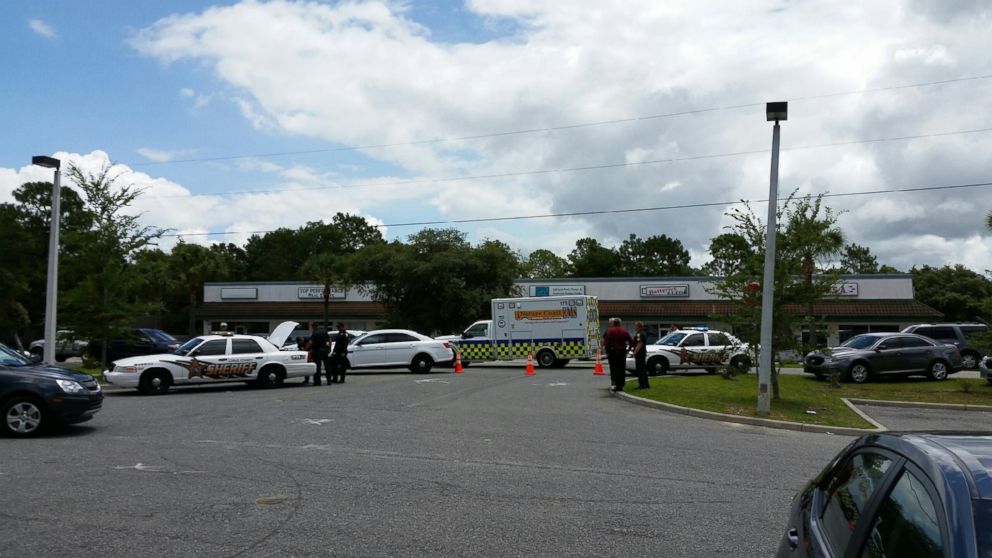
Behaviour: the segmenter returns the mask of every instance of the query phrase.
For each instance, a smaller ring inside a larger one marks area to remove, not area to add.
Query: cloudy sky
[[[94,170],[108,161],[118,166],[122,182],[147,188],[135,208],[145,221],[195,242],[244,242],[250,232],[297,226],[341,211],[362,214],[400,239],[419,229],[410,223],[644,208],[767,199],[772,126],[764,120],[765,101],[789,100],[789,120],[783,123],[780,192],[847,194],[992,182],[992,6],[979,0],[765,1],[708,2],[694,1],[517,0],[300,2],[104,1],[5,2],[0,20],[0,59],[5,85],[0,90],[0,202],[24,181],[49,179],[51,172],[27,165],[32,155],[53,155]],[[870,246],[881,262],[906,270],[914,265],[962,263],[979,272],[992,268],[992,235],[983,225],[992,203],[992,186],[831,197],[848,241]],[[612,246],[630,234],[674,236],[690,248],[695,266],[704,263],[709,239],[724,231],[726,205],[627,213],[456,224],[473,239],[499,238],[524,254],[541,247],[567,254],[579,237],[593,236]]]

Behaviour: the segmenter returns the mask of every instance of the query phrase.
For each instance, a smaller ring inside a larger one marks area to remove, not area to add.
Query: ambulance
[[[601,347],[599,324],[598,298],[591,296],[551,296],[547,297],[503,298],[491,300],[491,319],[476,321],[459,336],[446,336],[438,338],[452,343],[460,354],[463,363],[512,360],[526,358],[530,354],[540,367],[562,367],[575,358],[594,358]]]

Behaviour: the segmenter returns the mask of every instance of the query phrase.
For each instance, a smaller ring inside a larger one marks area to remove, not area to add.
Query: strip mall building
[[[628,325],[635,321],[644,321],[650,335],[657,336],[671,326],[708,326],[715,329],[731,330],[727,324],[716,321],[711,317],[732,314],[733,303],[711,294],[713,278],[701,277],[667,277],[663,278],[612,278],[528,279],[515,282],[521,296],[590,295],[600,298],[600,318],[621,317]],[[943,317],[940,312],[914,299],[912,276],[908,274],[842,276],[835,288],[836,295],[813,305],[813,315],[824,320],[828,328],[828,343],[833,345],[859,333],[878,331],[897,331],[909,325],[939,321]],[[249,283],[207,283],[204,287],[204,301],[196,311],[205,332],[216,330],[222,321],[238,332],[261,333],[271,331],[278,323],[288,320],[298,321],[303,329],[323,317],[322,286],[307,282],[253,282]],[[344,322],[349,329],[367,330],[376,328],[386,316],[383,307],[357,287],[332,290],[329,306],[329,320]],[[463,326],[488,317],[480,315],[466,315]],[[796,307],[787,310],[801,314],[805,309]]]

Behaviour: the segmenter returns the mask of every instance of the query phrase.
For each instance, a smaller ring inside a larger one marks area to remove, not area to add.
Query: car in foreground
[[[814,374],[818,379],[837,373],[843,380],[861,384],[879,376],[905,376],[925,374],[934,380],[943,380],[962,369],[962,360],[960,351],[955,345],[939,343],[925,336],[910,333],[881,332],[857,335],[844,342],[841,346],[809,353],[804,357],[804,372]]]
[[[447,341],[436,340],[411,330],[395,329],[371,330],[352,341],[348,348],[348,367],[356,369],[373,368],[407,367],[414,373],[428,373],[435,364],[449,364],[455,359],[451,344]]]
[[[971,343],[971,338],[988,332],[988,326],[982,323],[972,322],[966,323],[920,324],[908,326],[901,331],[905,333],[913,333],[931,338],[939,343],[952,344],[957,346],[961,352],[963,368],[969,370],[977,368],[979,360],[984,356],[984,351]]]
[[[729,366],[744,370],[750,368],[751,364],[748,345],[730,334],[720,331],[699,328],[678,330],[671,332],[652,344],[647,345],[646,365],[648,373],[653,376],[667,373],[672,370],[703,369],[710,373],[715,373],[717,368]],[[626,370],[636,371],[635,359],[631,357],[626,360]]]
[[[126,358],[115,361],[111,369],[105,371],[104,375],[108,382],[124,388],[137,388],[141,393],[149,395],[165,394],[173,385],[205,385],[232,382],[244,382],[261,387],[278,387],[288,378],[311,376],[316,372],[315,364],[307,362],[307,351],[288,351],[279,349],[297,323],[284,321],[268,338],[230,333],[198,336],[188,341],[172,352]]]
[[[5,345],[0,344],[0,426],[5,434],[16,437],[29,437],[37,435],[54,425],[79,423],[90,420],[102,407],[103,395],[100,385],[92,376],[59,367],[44,365]]]
[[[81,357],[86,353],[88,342],[84,340],[76,338],[71,330],[59,330],[56,334],[55,359],[59,362],[63,362],[72,357]],[[34,357],[43,358],[45,343],[45,339],[38,339],[30,343],[29,347],[29,351]]]
[[[778,558],[859,557],[921,558],[968,557],[984,558],[992,556],[992,433],[906,433],[887,432],[864,436],[851,443],[804,489],[794,498],[785,532],[777,552]]]

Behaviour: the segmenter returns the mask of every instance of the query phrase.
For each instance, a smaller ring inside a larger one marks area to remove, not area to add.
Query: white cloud
[[[698,2],[473,0],[465,4],[470,16],[507,22],[510,35],[479,43],[440,42],[411,18],[412,5],[370,1],[335,4],[292,2],[245,2],[162,19],[131,38],[138,51],[165,62],[192,61],[210,68],[217,79],[238,92],[232,99],[252,126],[268,134],[310,137],[340,145],[389,144],[627,118],[626,123],[361,151],[362,156],[395,166],[414,177],[437,177],[632,163],[628,167],[357,190],[343,197],[355,208],[398,211],[420,195],[450,219],[758,199],[768,196],[768,153],[708,158],[704,156],[768,149],[771,135],[760,102],[790,98],[790,120],[784,123],[780,191],[843,193],[989,180],[987,154],[992,148],[992,134],[974,134],[797,150],[790,147],[990,127],[984,106],[992,90],[990,79],[866,94],[816,98],[822,94],[990,73],[990,12],[983,4],[954,10],[930,0],[887,0],[839,5],[827,0],[792,3],[764,0],[723,3]],[[975,268],[992,267],[992,259],[970,239],[987,237],[981,217],[992,204],[992,189],[831,198],[850,241],[869,245],[884,264],[935,256],[933,251],[904,252],[910,238],[944,238],[944,249],[975,250],[974,254],[949,255]],[[495,224],[489,230],[520,242],[563,244],[560,235],[581,234],[617,241],[633,231],[643,236],[663,233],[683,240],[696,261],[725,223],[722,207],[583,218],[572,229],[549,224],[529,226],[527,236]],[[264,171],[281,174],[285,184],[348,184],[328,171],[291,165]],[[667,118],[632,117],[752,104],[757,106],[708,111]],[[689,159],[671,164],[636,164],[673,157]],[[367,173],[360,181],[381,180]]]
[[[153,148],[143,147],[136,149],[136,152],[152,162],[168,162],[174,160],[178,157],[190,155],[191,151],[189,150],[168,150]]]
[[[49,39],[53,39],[57,37],[57,32],[54,27],[40,19],[28,19],[28,25],[31,30],[42,37]]]

